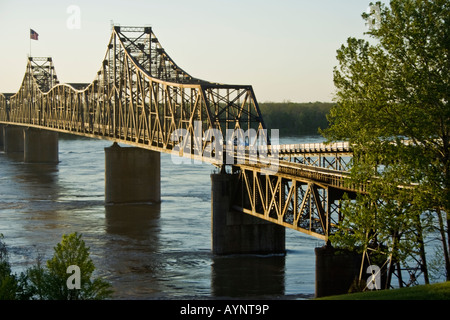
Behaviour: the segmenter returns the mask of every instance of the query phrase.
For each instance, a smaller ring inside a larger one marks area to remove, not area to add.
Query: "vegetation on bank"
[[[81,238],[81,234],[74,233],[62,236],[62,241],[54,249],[54,256],[43,266],[39,257],[36,264],[19,275],[12,273],[11,267],[9,262],[7,249],[3,239],[3,235],[0,233],[0,300],[100,300],[112,297],[112,288],[110,284],[101,278],[92,279],[92,275],[95,269],[94,263],[89,256],[89,249]]]
[[[265,124],[268,130],[274,129],[278,129],[281,136],[315,135],[319,133],[318,129],[326,129],[328,126],[327,115],[334,105],[333,103],[323,102],[317,102],[299,103],[287,101],[288,102],[267,102],[259,103],[260,110],[262,114]]]
[[[396,289],[361,292],[325,297],[314,299],[317,300],[450,300],[450,283],[448,280],[447,282],[409,287]]]

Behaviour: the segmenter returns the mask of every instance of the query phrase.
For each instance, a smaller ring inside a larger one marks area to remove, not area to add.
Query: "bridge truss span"
[[[340,202],[345,192],[352,198],[358,193],[365,193],[365,185],[356,186],[349,183],[349,173],[328,168],[323,168],[299,163],[280,160],[277,170],[270,172],[265,166],[245,163],[233,168],[236,179],[232,208],[274,223],[305,233],[325,241],[333,234],[342,218],[340,211]]]
[[[253,89],[248,85],[232,85],[213,83],[195,78],[177,66],[164,49],[150,27],[122,27],[116,26],[113,30],[101,67],[93,81],[88,84],[59,84],[51,58],[29,58],[25,75],[19,91],[0,106],[0,122],[14,124],[19,124],[122,142],[161,152],[169,152],[177,145],[194,137],[194,124],[201,124],[202,136],[210,129],[216,129],[225,136],[226,130],[241,129],[245,131],[252,129],[263,134],[266,142],[265,127]],[[208,139],[204,139],[198,153],[202,154],[207,147]],[[184,136],[174,135],[174,132],[183,132]]]
[[[240,173],[236,189],[241,190],[241,197],[233,203],[234,207],[269,221],[309,233],[322,239],[327,238],[333,226],[331,215],[334,190],[355,192],[354,188],[345,187],[345,173],[350,164],[343,159],[351,156],[351,148],[346,144],[318,144],[272,145],[252,87],[248,85],[238,85],[215,83],[193,77],[177,65],[164,49],[150,27],[132,27],[114,26],[101,65],[92,83],[61,83],[56,75],[53,59],[49,57],[29,57],[21,86],[16,94],[0,94],[0,124],[5,124],[36,128],[109,140],[159,152],[164,152],[209,162],[223,169],[224,165],[230,165]],[[276,170],[262,175],[264,158]],[[249,163],[251,152],[258,153],[257,161]],[[238,134],[231,137],[233,141],[229,141],[229,131]],[[218,134],[222,145],[214,144]],[[305,219],[307,210],[311,216]]]

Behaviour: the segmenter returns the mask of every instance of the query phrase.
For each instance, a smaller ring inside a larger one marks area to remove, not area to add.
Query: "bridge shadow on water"
[[[161,204],[124,204],[120,205],[105,205],[105,227],[106,233],[122,235],[138,240],[147,240],[147,243],[156,245],[148,249],[152,250],[157,250],[157,245],[159,241],[160,222],[161,208]]]
[[[1,189],[0,193],[2,200],[9,201],[15,198],[19,193],[22,199],[28,199],[28,201],[33,201],[34,205],[39,209],[39,204],[50,204],[59,199],[61,192],[61,186],[58,182],[59,169],[57,164],[35,163],[23,163],[23,153],[5,153],[0,151],[0,160],[2,163],[1,170],[3,171],[0,180],[7,182]]]
[[[244,255],[214,256],[212,266],[211,282],[212,296],[224,298],[249,298],[253,299],[258,298],[284,296],[285,292],[285,259],[284,255],[256,255],[242,254]]]
[[[283,297],[285,293],[285,280],[286,258],[284,254],[274,255],[256,255],[250,254],[228,255],[213,255],[210,250],[187,248],[167,235],[161,222],[162,204],[121,204],[121,205],[105,205],[105,229],[109,240],[105,243],[104,266],[112,273],[108,276],[114,283],[118,299],[129,298],[138,295],[137,299],[181,299],[247,299]],[[118,252],[114,250],[119,244],[121,248]]]

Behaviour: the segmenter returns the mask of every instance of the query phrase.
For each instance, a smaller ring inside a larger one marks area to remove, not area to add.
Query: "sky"
[[[0,92],[14,93],[19,90],[25,71],[28,55],[39,57],[52,56],[58,78],[61,83],[92,82],[100,68],[111,33],[111,25],[132,26],[150,26],[169,55],[181,68],[194,77],[209,81],[229,84],[252,85],[259,102],[316,102],[332,102],[334,93],[333,68],[337,65],[336,51],[349,37],[364,38],[368,28],[360,15],[369,8],[370,0],[278,0],[274,1],[254,0],[112,0],[105,1],[67,0],[50,1],[45,0],[0,0]],[[38,41],[30,40],[30,27],[39,34]]]

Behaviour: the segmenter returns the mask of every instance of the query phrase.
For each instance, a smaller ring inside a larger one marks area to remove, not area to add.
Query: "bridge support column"
[[[350,288],[359,277],[359,275],[361,268],[361,254],[359,254],[345,250],[338,250],[330,246],[325,246],[315,249],[316,259],[316,267],[315,296],[320,297],[343,294],[349,293]]]
[[[252,253],[268,254],[271,253],[285,253],[285,228],[281,226],[263,220],[245,213],[234,211],[230,208],[234,185],[237,177],[234,174],[211,174],[211,183],[212,193],[211,197],[212,217],[212,250],[214,254],[222,255],[229,254]]]
[[[58,133],[53,131],[44,130],[33,128],[28,128],[24,130],[24,162],[35,163],[59,163]]]
[[[160,153],[135,147],[121,147],[115,142],[111,147],[105,148],[105,201],[107,204],[122,203],[137,203],[150,202],[157,203],[161,202],[160,181]]]
[[[24,151],[24,127],[11,125],[8,125],[3,128],[3,139],[4,145],[3,145],[5,153],[18,153]]]

